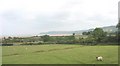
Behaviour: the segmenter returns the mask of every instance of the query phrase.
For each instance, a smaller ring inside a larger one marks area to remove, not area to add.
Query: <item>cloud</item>
[[[2,23],[2,31],[1,31],[3,35],[24,35],[22,34],[29,35],[27,34],[32,35],[39,34],[40,32],[53,31],[61,31],[80,30],[92,28],[100,26],[101,27],[103,26],[116,25],[118,21],[117,20],[117,14],[118,6],[117,8],[118,2],[118,0],[0,0],[0,26]]]

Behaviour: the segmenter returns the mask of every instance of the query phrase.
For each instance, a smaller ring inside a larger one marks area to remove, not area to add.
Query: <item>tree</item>
[[[73,36],[75,36],[75,33],[73,33]]]
[[[118,38],[118,42],[120,45],[120,40],[119,42],[120,38],[120,19],[119,17],[119,21],[116,27],[118,28],[117,36]]]
[[[91,35],[92,33],[92,31],[87,31],[89,32],[83,32],[82,35]]]
[[[7,43],[6,39],[8,38],[4,37],[3,36],[2,42],[3,44],[7,44]]]
[[[107,34],[108,33],[104,32],[102,28],[95,28],[93,32],[92,31],[92,36],[95,38],[96,42],[101,42],[101,40],[105,38]]]
[[[119,21],[116,27],[120,29],[120,18]]]
[[[42,38],[44,42],[46,42],[50,40],[50,36],[49,35],[45,35],[40,37]]]
[[[88,32],[83,32],[82,35],[88,35]]]

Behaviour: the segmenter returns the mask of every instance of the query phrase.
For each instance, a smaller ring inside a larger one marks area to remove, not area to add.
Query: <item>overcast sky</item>
[[[68,31],[81,30],[98,27],[107,26],[116,25],[118,21],[118,1],[120,0],[0,0],[0,27],[1,25],[0,31],[0,35],[8,36],[12,36],[29,35],[33,35],[41,33],[39,32],[56,31]]]

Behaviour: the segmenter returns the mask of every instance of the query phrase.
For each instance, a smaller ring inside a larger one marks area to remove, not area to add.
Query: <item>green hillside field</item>
[[[52,45],[53,44],[49,45],[40,45],[24,46],[3,46],[2,49],[2,64],[118,64],[118,46],[89,46],[76,45],[56,44]],[[98,61],[96,60],[96,56],[103,56],[103,61]]]

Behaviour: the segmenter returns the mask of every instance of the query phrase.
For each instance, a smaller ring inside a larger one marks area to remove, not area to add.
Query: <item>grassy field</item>
[[[5,64],[117,64],[118,62],[118,46],[90,46],[74,45],[67,45],[63,44],[65,45],[42,45],[26,46],[6,46],[2,47],[3,54],[2,55],[2,63]],[[96,61],[96,56],[101,56],[99,55],[103,56],[104,61]]]
[[[0,66],[2,65],[2,47],[0,45]]]

